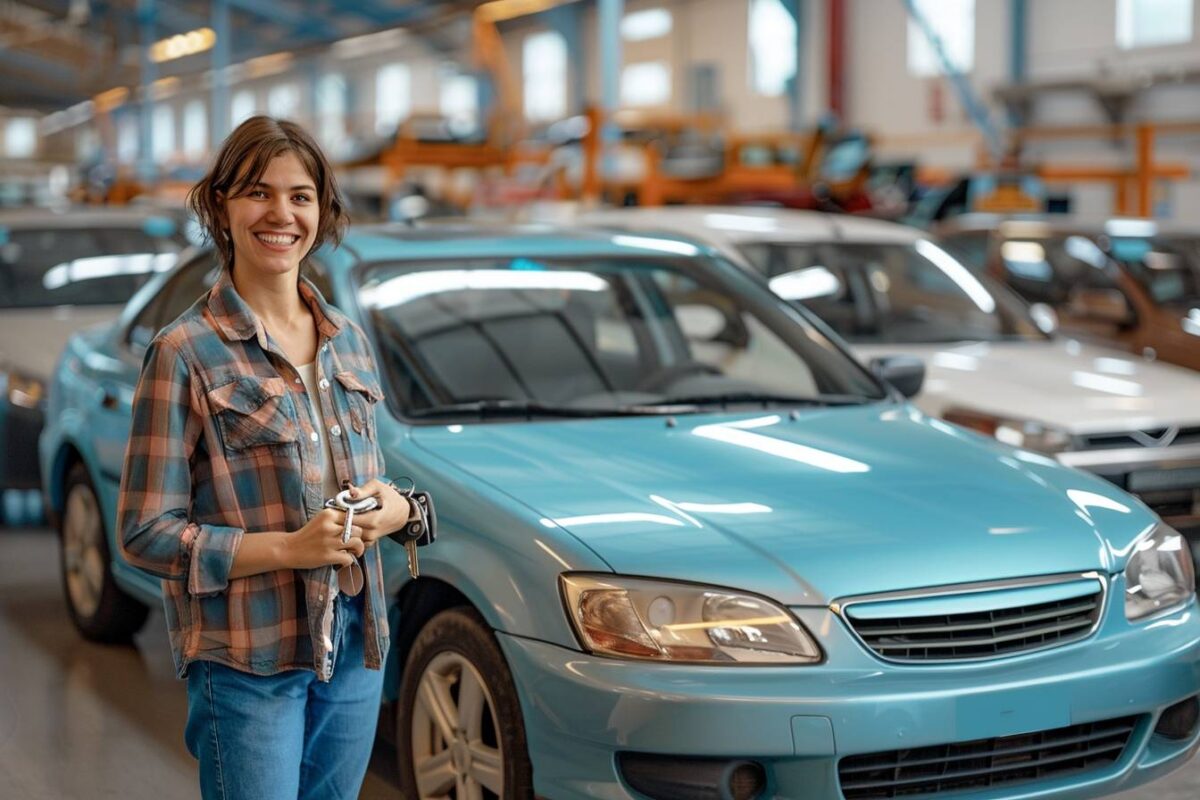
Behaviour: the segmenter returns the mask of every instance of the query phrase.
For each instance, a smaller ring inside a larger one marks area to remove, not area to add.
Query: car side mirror
[[[1072,292],[1068,301],[1068,307],[1071,313],[1083,319],[1123,326],[1131,324],[1134,320],[1133,311],[1126,296],[1120,290],[1109,288],[1081,288]]]
[[[911,398],[918,394],[923,384],[925,373],[924,362],[919,358],[908,356],[889,356],[872,359],[869,363],[869,367],[874,375],[897,390],[906,398]]]

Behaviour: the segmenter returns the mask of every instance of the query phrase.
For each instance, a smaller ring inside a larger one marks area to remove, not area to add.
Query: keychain
[[[345,511],[345,518],[342,536],[343,544],[348,543],[351,537],[354,517],[356,513],[365,513],[377,509],[380,505],[376,494],[356,500],[352,498],[350,489],[346,489],[324,503],[324,507]],[[356,596],[363,588],[363,573],[357,557],[352,564],[339,568],[337,572],[339,587],[342,592],[350,596]]]

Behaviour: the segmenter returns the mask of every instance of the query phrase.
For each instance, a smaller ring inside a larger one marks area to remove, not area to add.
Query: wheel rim
[[[105,567],[102,546],[103,531],[97,502],[94,494],[87,486],[77,485],[71,489],[66,502],[63,519],[63,562],[69,598],[77,615],[83,618],[91,618],[98,608],[103,588]]]
[[[503,797],[504,762],[494,701],[481,675],[467,659],[456,653],[441,653],[430,662],[421,676],[413,711],[411,730],[411,760],[419,796],[423,800],[491,800]]]

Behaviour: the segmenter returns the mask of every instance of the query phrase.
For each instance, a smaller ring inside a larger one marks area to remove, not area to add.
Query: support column
[[[231,59],[231,43],[232,29],[230,23],[229,0],[213,0],[212,5],[211,26],[215,34],[215,42],[212,51],[211,72],[210,131],[210,148],[215,152],[230,131],[230,113],[227,69]]]
[[[788,123],[790,131],[801,131],[804,127],[805,105],[805,74],[807,0],[784,0],[783,5],[795,23],[796,31],[796,69],[791,81],[790,90],[788,94]]]
[[[157,66],[150,56],[150,50],[156,39],[156,0],[138,0],[137,16],[139,27],[140,55],[139,149],[137,163],[137,172],[139,180],[143,182],[152,182],[156,176],[156,168],[153,155],[153,123],[152,119],[154,103],[151,87],[157,77]]]
[[[620,138],[619,130],[612,120],[612,115],[620,105],[619,87],[622,57],[620,26],[624,10],[624,0],[598,0],[598,25],[600,58],[601,96],[599,119],[601,127],[602,176],[607,177],[615,172],[614,149]]]
[[[828,98],[829,110],[840,122],[845,116],[845,92],[844,88],[846,36],[845,25],[845,7],[844,0],[828,0]]]
[[[1014,85],[1025,84],[1027,77],[1027,53],[1028,29],[1027,0],[1010,0],[1010,83]],[[1024,124],[1021,113],[1010,105],[1009,112],[1009,122],[1012,127],[1018,127]]]

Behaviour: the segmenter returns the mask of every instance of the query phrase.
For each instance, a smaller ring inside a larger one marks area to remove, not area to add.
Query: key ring
[[[415,483],[414,479],[408,476],[400,476],[399,478],[388,481],[388,485],[404,497],[409,498],[415,490]],[[407,481],[409,485],[408,489],[402,489],[396,485],[396,480]]]

